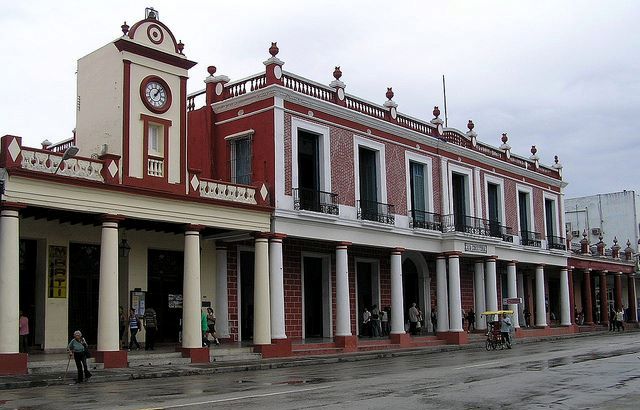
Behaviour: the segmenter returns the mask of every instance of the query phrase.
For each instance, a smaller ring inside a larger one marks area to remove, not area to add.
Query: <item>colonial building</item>
[[[465,343],[467,336],[462,323],[462,312],[474,308],[476,312],[503,308],[503,297],[522,298],[524,303],[509,307],[522,313],[524,307],[534,314],[534,325],[546,329],[553,309],[566,327],[572,324],[565,238],[561,237],[564,224],[562,168],[557,158],[552,166],[541,165],[535,145],[527,158],[512,153],[505,133],[498,148],[480,141],[471,120],[465,132],[445,127],[437,106],[429,122],[401,114],[390,87],[386,92],[386,100],[380,105],[346,93],[341,70],[337,66],[329,86],[284,71],[277,44],[273,42],[261,73],[236,81],[217,73],[216,67],[210,66],[205,89],[189,95],[189,138],[199,141],[203,164],[208,164],[215,179],[249,182],[262,175],[273,189],[273,214],[270,237],[270,306],[269,326],[248,336],[247,310],[255,304],[243,275],[254,267],[250,249],[234,251],[242,280],[231,285],[237,285],[237,313],[228,319],[241,324],[230,337],[242,340],[252,337],[267,355],[273,348],[280,354],[298,353],[303,349],[286,341],[321,338],[334,340],[324,346],[346,350],[357,350],[363,310],[372,306],[391,307],[391,344],[407,345],[413,343],[405,332],[406,311],[415,301],[427,319],[436,308],[438,337],[452,343]],[[477,328],[485,328],[485,317],[476,316]],[[522,317],[516,314],[516,327]]]
[[[176,41],[171,31],[149,9],[147,18],[129,27],[124,23],[121,36],[78,61],[77,129],[73,138],[55,145],[45,142],[41,148],[25,147],[18,136],[4,135],[1,140],[0,166],[2,170],[2,211],[0,221],[0,373],[26,373],[27,355],[18,353],[18,312],[23,309],[30,319],[32,343],[47,351],[64,351],[73,331],[80,328],[90,344],[97,344],[97,359],[109,367],[127,366],[127,355],[119,340],[119,305],[127,312],[130,305],[141,315],[146,306],[153,306],[159,315],[159,340],[178,342],[181,318],[183,352],[195,361],[209,361],[209,353],[201,348],[200,305],[213,305],[221,316],[227,316],[227,294],[216,294],[215,280],[227,281],[224,274],[216,276],[216,244],[210,237],[234,237],[253,238],[253,232],[270,231],[270,189],[257,171],[249,184],[215,180],[209,168],[200,163],[196,147],[187,139],[187,71],[196,64],[183,55],[183,44]],[[257,272],[266,271],[267,253],[265,239],[255,239]]]
[[[97,343],[98,358],[108,367],[125,366],[128,360],[118,341],[118,309],[154,307],[163,326],[162,341],[176,343],[182,318],[182,351],[194,361],[208,361],[208,353],[201,348],[199,322],[201,306],[215,307],[219,336],[228,341],[250,341],[265,357],[312,353],[324,348],[336,352],[376,348],[359,338],[363,308],[390,307],[391,335],[380,345],[401,346],[468,342],[461,312],[475,309],[477,329],[487,328],[480,312],[507,307],[516,311],[515,326],[521,328],[524,309],[532,313],[536,333],[549,334],[552,314],[557,315],[562,332],[573,332],[574,281],[568,269],[564,223],[562,167],[556,158],[551,167],[542,164],[534,145],[528,158],[512,153],[506,133],[496,147],[481,141],[471,120],[466,131],[445,127],[437,106],[430,121],[402,114],[389,87],[382,105],[348,94],[338,66],[328,86],[285,71],[274,42],[261,72],[236,82],[209,66],[205,90],[186,95],[187,74],[195,63],[184,57],[184,47],[151,9],[145,19],[131,26],[122,25],[122,36],[78,61],[77,129],[72,139],[40,148],[24,147],[19,136],[3,136],[0,157],[4,187],[0,225],[0,366],[1,373],[26,372],[26,356],[18,353],[18,309],[27,310],[35,333],[33,343],[50,352],[65,348],[69,334],[78,327]],[[437,337],[410,337],[405,330],[408,307],[416,302],[429,328],[431,313],[437,320]]]

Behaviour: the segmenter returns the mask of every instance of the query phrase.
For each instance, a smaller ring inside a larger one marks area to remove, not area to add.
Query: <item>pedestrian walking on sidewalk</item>
[[[23,311],[20,311],[19,322],[19,353],[29,353],[28,342],[29,332],[30,334],[29,327],[29,321],[26,315],[24,315]]]
[[[419,312],[416,306],[416,302],[413,302],[409,310],[409,325],[410,323],[409,331],[411,335],[416,335],[418,332],[418,328],[417,328]]]
[[[437,310],[435,307],[431,312],[431,316],[430,320],[431,320],[433,334],[435,337],[437,330]]]
[[[119,345],[126,349],[127,345],[127,341],[124,337],[127,324],[127,317],[122,306],[119,306]]]
[[[134,308],[130,308],[129,321],[130,339],[128,347],[129,351],[133,348],[134,344],[139,351],[140,346],[137,340],[136,336],[141,327],[140,319],[136,313]]]
[[[215,331],[216,318],[213,310],[210,306],[207,309],[207,320],[208,334],[213,338],[213,342],[217,345],[221,344],[220,343],[217,337],[216,330]],[[207,338],[209,341],[208,337]]]
[[[467,331],[469,334],[473,327],[474,332],[475,330],[475,319],[476,321],[475,313],[473,308],[471,308],[468,313],[467,315],[468,325]]]
[[[81,383],[85,380],[88,380],[93,375],[89,372],[86,360],[88,353],[88,346],[80,331],[76,330],[73,334],[73,337],[69,343],[67,348],[69,357],[74,359],[78,373],[76,383]]]
[[[206,312],[201,310],[201,323],[202,339],[202,343],[203,347],[208,347],[210,346],[210,342],[207,337],[209,329],[208,324],[207,318],[207,314]]]
[[[155,310],[151,307],[146,307],[144,315],[144,324],[146,335],[145,350],[154,350],[155,344],[155,338],[158,326],[157,317]]]

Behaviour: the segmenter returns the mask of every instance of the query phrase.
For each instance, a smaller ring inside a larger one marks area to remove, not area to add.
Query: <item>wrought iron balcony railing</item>
[[[521,240],[521,244],[525,246],[529,246],[541,248],[541,234],[537,232],[529,231],[522,231],[520,232]]]
[[[305,210],[335,215],[339,215],[338,198],[338,194],[304,188],[293,188],[294,204],[294,210]]]
[[[431,230],[438,231],[442,232],[442,216],[439,214],[418,210],[411,210],[410,227],[414,228],[418,228]]]
[[[565,250],[566,250],[566,245],[565,238],[556,236],[548,236],[547,239],[547,245],[548,249]]]
[[[492,221],[487,219],[461,215],[463,216],[458,216],[450,214],[442,216],[442,220],[443,232],[462,232],[470,234],[500,238],[504,241],[511,242],[513,241],[513,233],[511,228],[500,224],[498,221]]]
[[[393,225],[395,222],[395,206],[388,204],[373,201],[361,200],[357,200],[357,215],[358,219],[378,222]]]

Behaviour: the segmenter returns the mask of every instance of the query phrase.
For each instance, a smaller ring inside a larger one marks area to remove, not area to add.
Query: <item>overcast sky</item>
[[[263,71],[269,43],[277,40],[284,69],[328,85],[335,65],[341,66],[348,93],[382,104],[387,87],[392,85],[399,111],[429,121],[434,104],[442,106],[442,75],[446,74],[449,126],[466,131],[467,120],[474,120],[480,140],[498,147],[501,133],[508,132],[513,152],[529,157],[531,145],[536,145],[543,164],[551,165],[556,154],[563,165],[568,197],[627,190],[639,192],[638,171],[640,116],[640,1],[344,1],[192,1],[158,0],[154,1],[112,0],[106,2],[37,0],[0,4],[0,75],[3,93],[0,102],[0,135],[11,134],[22,136],[25,145],[37,146],[46,138],[54,142],[69,137],[75,125],[76,60],[121,35],[120,25],[126,20],[129,25],[143,18],[145,6],[154,6],[176,37],[185,43],[185,55],[199,64],[190,70],[189,92],[202,88],[207,65],[214,65],[232,80]]]

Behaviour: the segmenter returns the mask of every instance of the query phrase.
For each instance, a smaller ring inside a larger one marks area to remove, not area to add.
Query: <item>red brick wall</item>
[[[504,179],[505,207],[505,222],[507,226],[513,229],[514,234],[518,234],[519,230],[518,221],[518,213],[517,196],[516,185],[515,181],[508,179]]]
[[[238,271],[237,246],[229,244],[227,248],[227,290],[228,302],[229,324],[229,331],[231,340],[238,341],[238,297],[237,299],[238,291]]]
[[[441,177],[441,165],[439,157],[432,157],[432,174],[433,197],[434,203],[434,213],[442,214],[442,196]],[[431,293],[434,294],[434,292]]]
[[[541,234],[543,239],[546,238],[546,234],[544,212],[544,202],[542,189],[534,188],[532,202],[533,200],[534,221],[535,231]]]

